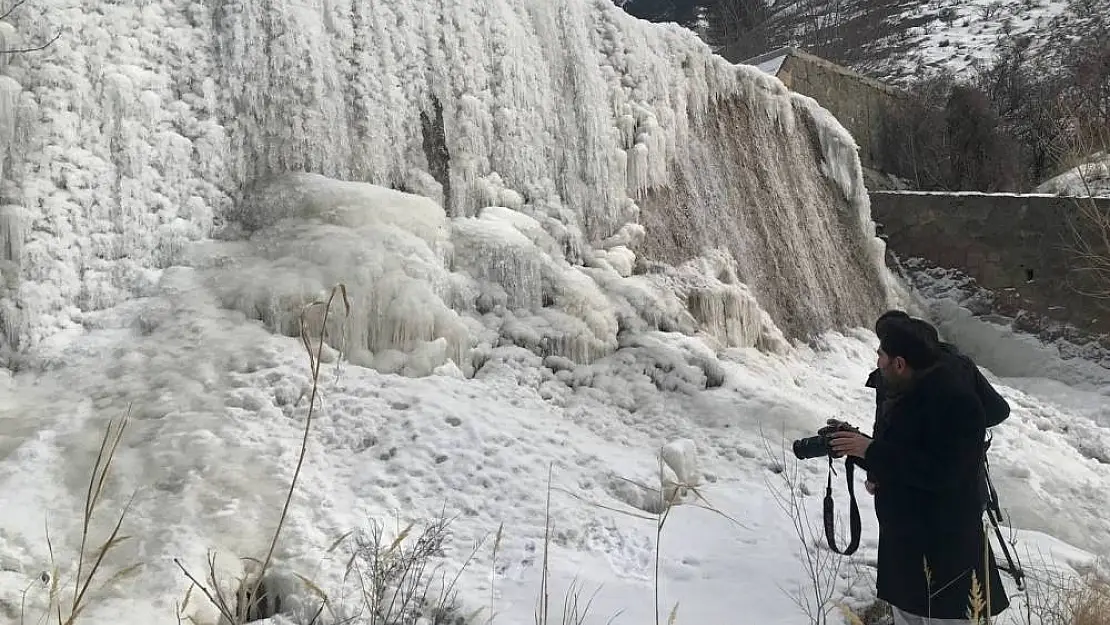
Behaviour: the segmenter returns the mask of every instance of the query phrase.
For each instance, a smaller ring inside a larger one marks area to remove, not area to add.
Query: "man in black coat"
[[[999,394],[985,377],[971,358],[961,352],[955,345],[941,341],[935,327],[924,320],[912,317],[902,310],[890,310],[882,314],[876,322],[875,328],[877,335],[883,326],[892,320],[908,321],[932,343],[939,349],[940,360],[944,366],[949,367],[959,380],[973,390],[984,410],[986,427],[994,427],[1007,419],[1010,413],[1010,407],[1007,401]],[[885,425],[883,409],[888,393],[879,368],[875,368],[869,376],[865,386],[875,389],[876,401],[875,422],[872,433],[877,436]],[[981,500],[985,506],[989,496],[985,463],[980,466],[979,484]],[[872,476],[868,476],[866,487],[873,494],[877,486]]]
[[[959,378],[973,389],[984,409],[987,427],[994,427],[1006,420],[1010,413],[1010,407],[1007,401],[996,391],[971,358],[961,352],[955,345],[941,341],[935,327],[924,320],[912,317],[906,312],[899,310],[890,310],[882,314],[876,322],[875,329],[877,335],[880,331],[882,326],[890,320],[907,320],[927,335],[931,342],[939,347],[941,360],[945,365],[953,367]],[[882,407],[886,394],[880,370],[876,368],[870,373],[865,385],[876,390],[876,431],[882,427]]]
[[[836,454],[849,456],[879,482],[874,503],[879,524],[877,596],[893,606],[897,625],[930,623],[930,619],[966,619],[972,599],[972,579],[976,579],[983,602],[995,616],[1010,605],[986,538],[977,479],[986,426],[983,408],[973,391],[959,377],[959,373],[943,363],[939,352],[919,326],[903,318],[884,323],[879,335],[878,366],[888,393],[884,407],[884,424],[873,439],[855,432],[837,432],[830,444]]]

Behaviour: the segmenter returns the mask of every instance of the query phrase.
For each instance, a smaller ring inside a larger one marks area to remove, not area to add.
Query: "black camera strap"
[[[850,543],[843,551],[839,549],[835,537],[835,508],[832,493],[833,458],[829,455],[829,470],[826,493],[823,504],[823,516],[826,539],[831,549],[835,552],[842,555],[852,555],[857,550],[860,543],[862,530],[861,519],[854,491],[854,465],[849,458],[845,460],[847,487],[850,500]]]

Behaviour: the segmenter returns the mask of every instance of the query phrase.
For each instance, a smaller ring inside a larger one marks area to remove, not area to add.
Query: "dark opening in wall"
[[[1025,268],[1025,274],[1026,282],[1032,282],[1034,279],[1034,273],[1033,269],[1029,268]]]

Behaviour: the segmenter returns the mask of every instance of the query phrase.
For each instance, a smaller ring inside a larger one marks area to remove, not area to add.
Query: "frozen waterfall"
[[[338,281],[347,283],[357,303],[345,338],[352,361],[387,371],[424,374],[450,361],[472,372],[484,347],[509,343],[583,363],[617,349],[622,333],[654,329],[704,334],[722,345],[755,345],[768,349],[828,328],[865,324],[888,299],[880,241],[875,238],[853,141],[827,113],[752,68],[728,65],[688,31],[636,21],[605,0],[478,0],[359,2],[351,0],[85,3],[72,0],[40,0],[13,11],[2,37],[8,42],[45,40],[61,27],[63,36],[44,52],[13,57],[0,70],[0,352],[12,358],[93,323],[94,314],[167,289],[166,269],[185,265],[221,305],[287,334],[298,307]]]

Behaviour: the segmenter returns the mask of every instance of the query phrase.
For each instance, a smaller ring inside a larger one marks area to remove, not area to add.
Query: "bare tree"
[[[1069,280],[1071,288],[1078,292],[1110,303],[1110,207],[1095,200],[1095,176],[1110,177],[1110,154],[1105,148],[1110,145],[1110,128],[1103,127],[1094,137],[1079,133],[1074,137],[1073,150],[1075,166],[1072,170],[1081,192],[1074,198],[1074,212],[1069,221],[1074,266]]]
[[[771,12],[765,0],[717,0],[707,7],[707,15],[709,23],[708,39],[727,50],[726,55],[732,58],[749,58],[765,51],[769,48],[772,34],[768,29]]]
[[[825,58],[837,60],[843,58],[845,31],[845,23],[847,19],[847,3],[843,0],[808,0],[799,10],[803,20],[801,24],[801,44],[814,54]]]

